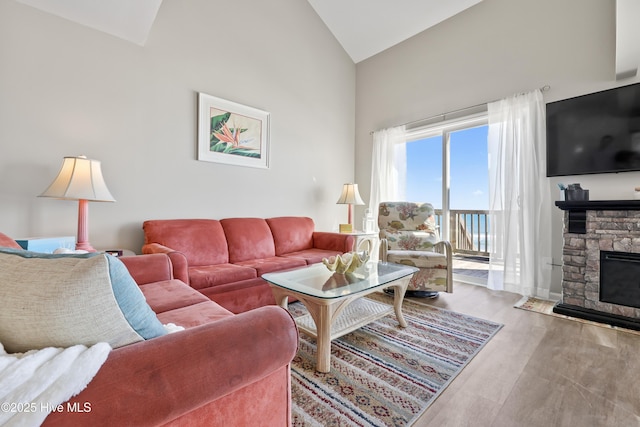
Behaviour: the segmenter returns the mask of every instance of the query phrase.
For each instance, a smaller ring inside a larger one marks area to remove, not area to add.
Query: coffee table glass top
[[[371,261],[357,269],[354,273],[340,274],[332,272],[323,264],[315,264],[305,267],[279,272],[262,274],[263,279],[270,283],[289,290],[315,297],[328,299],[342,297],[378,287],[410,275],[418,271],[415,267],[391,263],[373,262]]]

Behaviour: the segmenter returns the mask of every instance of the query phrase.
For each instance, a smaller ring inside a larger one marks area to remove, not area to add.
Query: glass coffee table
[[[270,284],[277,304],[286,308],[289,295],[293,296],[302,302],[310,313],[296,319],[299,330],[317,339],[317,372],[330,372],[331,340],[335,339],[389,314],[394,311],[401,328],[407,326],[402,313],[402,304],[407,287],[412,276],[418,269],[410,266],[388,263],[369,262],[357,269],[354,273],[340,274],[329,271],[325,265],[319,264],[280,272],[268,273],[261,276]],[[394,288],[394,307],[361,297],[387,288]]]

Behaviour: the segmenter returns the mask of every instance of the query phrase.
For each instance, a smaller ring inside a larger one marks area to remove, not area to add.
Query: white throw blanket
[[[91,410],[82,404],[76,407],[59,406],[82,391],[93,378],[107,358],[111,348],[107,343],[99,343],[89,347],[78,345],[66,348],[46,348],[22,353],[8,354],[0,342],[0,426],[36,426],[41,424],[52,410]]]

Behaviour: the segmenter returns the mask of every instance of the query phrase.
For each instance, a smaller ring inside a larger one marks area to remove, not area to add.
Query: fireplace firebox
[[[600,301],[631,307],[640,308],[640,254],[614,251],[600,251]]]

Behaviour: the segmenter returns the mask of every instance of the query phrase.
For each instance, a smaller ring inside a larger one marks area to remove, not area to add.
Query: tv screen
[[[640,170],[640,83],[630,85],[546,104],[547,148],[547,177],[557,176],[634,171]]]

